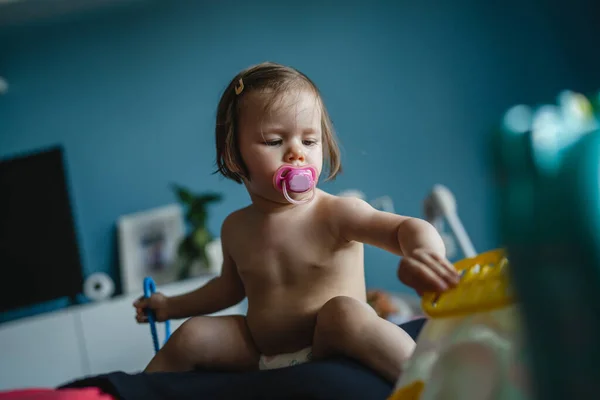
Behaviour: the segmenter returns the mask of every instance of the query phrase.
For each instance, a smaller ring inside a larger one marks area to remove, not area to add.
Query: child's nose
[[[304,162],[305,158],[303,152],[295,147],[294,147],[290,149],[286,155],[286,162],[290,163],[295,161],[299,161]]]

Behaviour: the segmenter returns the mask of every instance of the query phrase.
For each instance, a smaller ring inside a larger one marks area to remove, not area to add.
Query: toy
[[[502,128],[496,133],[494,151],[498,191],[498,216],[501,238],[510,256],[514,288],[518,294],[524,319],[525,337],[531,353],[532,384],[537,398],[546,400],[563,399],[590,399],[600,397],[600,303],[597,296],[600,291],[600,133],[598,129],[600,93],[588,98],[581,94],[566,91],[560,94],[557,104],[532,107],[522,105],[511,108],[504,117]]]
[[[154,312],[150,310],[147,310],[148,320],[150,327],[155,352],[158,352],[160,348],[158,340],[158,335],[156,327],[156,322]],[[144,292],[144,297],[147,298],[151,297],[152,294],[156,292],[156,286],[154,280],[150,277],[146,277],[143,282]],[[170,322],[168,319],[165,323],[165,339],[164,344],[169,339],[170,335]]]
[[[456,262],[455,267],[463,276],[457,287],[440,295],[428,293],[423,296],[422,303],[423,310],[430,318],[419,335],[415,352],[405,366],[389,400],[470,399],[507,399],[516,400],[529,398],[526,376],[521,356],[521,328],[519,323],[518,310],[514,300],[508,276],[509,265],[503,250],[495,250]]]

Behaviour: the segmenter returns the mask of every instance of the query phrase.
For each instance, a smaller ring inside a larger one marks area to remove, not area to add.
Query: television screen
[[[63,151],[61,147],[55,147],[38,152],[0,161],[0,313],[66,297],[73,299],[82,291],[83,279],[80,256],[76,236],[63,158]]]

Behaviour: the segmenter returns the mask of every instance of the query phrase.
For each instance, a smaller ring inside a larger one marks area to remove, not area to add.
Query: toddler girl
[[[325,166],[327,179],[333,179],[341,170],[340,155],[332,124],[319,90],[309,78],[295,69],[274,63],[262,63],[240,72],[230,83],[219,102],[216,123],[216,146],[218,173],[246,186],[252,204],[230,214],[222,224],[221,235],[224,261],[221,274],[200,288],[180,296],[167,297],[159,293],[135,303],[139,323],[147,321],[144,309],[153,309],[158,320],[192,317],[180,326],[147,366],[146,371],[183,371],[198,368],[241,370],[278,368],[336,355],[351,357],[368,366],[393,383],[398,377],[403,363],[412,353],[416,343],[400,328],[379,316],[367,305],[363,258],[363,243],[371,244],[403,257],[398,272],[400,280],[421,293],[426,290],[443,291],[457,283],[458,277],[452,265],[446,259],[442,239],[434,228],[426,221],[376,210],[360,199],[334,196],[316,188]],[[248,300],[247,316],[205,316],[238,304],[245,296]]]

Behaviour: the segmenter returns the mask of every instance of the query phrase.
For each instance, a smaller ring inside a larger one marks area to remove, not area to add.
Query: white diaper
[[[287,353],[271,356],[261,355],[259,362],[259,370],[267,370],[287,367],[304,363],[308,362],[312,360],[312,347],[307,347],[303,349],[296,352],[291,353]]]

